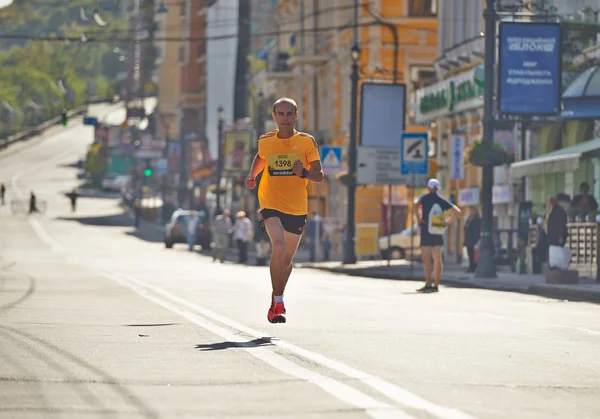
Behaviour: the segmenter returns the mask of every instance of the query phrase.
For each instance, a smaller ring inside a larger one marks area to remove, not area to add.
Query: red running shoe
[[[271,323],[286,323],[286,311],[285,307],[283,303],[275,303],[274,300],[268,312],[268,321]]]

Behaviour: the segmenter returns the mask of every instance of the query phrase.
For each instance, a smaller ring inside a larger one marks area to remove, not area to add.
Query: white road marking
[[[225,339],[235,342],[246,342],[243,338],[206,319],[211,319],[256,338],[262,338],[267,335],[206,309],[201,306],[172,294],[160,288],[146,284],[129,276],[106,269],[73,257],[69,257],[70,261],[95,270],[144,297],[185,318]],[[372,418],[412,418],[409,415],[386,403],[381,402],[351,387],[298,365],[265,348],[244,348],[248,352],[277,369],[289,375],[311,382],[338,399],[365,410]],[[423,410],[441,419],[476,419],[474,417],[455,409],[436,405],[400,387],[319,354],[275,338],[271,343],[281,348],[352,378],[356,379],[406,407]],[[61,244],[44,231],[45,234],[38,234],[44,228],[38,223],[39,228],[33,228],[42,241],[46,242],[50,248],[59,250],[58,254],[66,254]],[[184,306],[202,315],[202,317],[184,308]]]
[[[240,347],[255,357],[283,373],[314,384],[339,400],[363,410],[370,416],[376,419],[413,419],[415,418],[389,404],[378,400],[341,382],[309,370],[284,358],[280,355],[268,349],[259,347],[246,347],[242,345],[248,341],[243,337],[232,333],[228,330],[188,310],[170,302],[166,298],[158,296],[150,287],[134,279],[84,261],[72,256],[67,256],[68,261],[97,271],[114,282],[132,290],[141,296],[159,305],[228,341],[240,343]],[[65,256],[66,252],[62,245],[48,234],[37,220],[30,219],[31,224],[38,237],[54,251]],[[264,332],[260,337],[265,337]]]

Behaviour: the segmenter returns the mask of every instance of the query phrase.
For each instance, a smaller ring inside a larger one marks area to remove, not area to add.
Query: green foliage
[[[466,160],[472,165],[481,167],[488,166],[498,166],[510,163],[510,156],[505,147],[500,143],[496,141],[489,142],[477,141],[465,152]]]
[[[109,40],[127,37],[127,15],[116,0],[15,0],[13,4],[0,10],[0,30],[2,34],[23,35],[66,36],[79,38],[82,34],[108,40],[107,42],[70,42],[16,39],[0,39],[0,137],[20,131],[26,126],[34,125],[58,115],[63,107],[72,108],[80,106],[89,98],[88,86],[95,86],[95,97],[113,96],[123,81],[117,80],[117,74],[126,70],[126,62],[119,61],[119,54],[112,52],[115,47],[127,50],[127,42]],[[95,22],[92,16],[94,8],[99,8],[101,17],[108,24],[102,28]],[[84,22],[80,17],[80,7],[84,10],[88,20]],[[67,93],[59,87],[61,82]]]

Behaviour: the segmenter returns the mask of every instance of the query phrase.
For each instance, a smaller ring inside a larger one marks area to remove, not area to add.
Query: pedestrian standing
[[[464,230],[464,245],[467,250],[469,261],[469,265],[467,272],[474,273],[476,268],[475,255],[475,248],[480,238],[481,221],[477,207],[471,206],[469,210],[469,215],[465,223]]]
[[[4,205],[5,203],[5,193],[6,189],[4,183],[1,183],[0,186],[0,197],[1,205]]]
[[[422,258],[424,266],[426,285],[416,291],[425,293],[438,292],[438,288],[443,268],[442,255],[442,248],[444,244],[443,237],[447,224],[455,220],[461,213],[460,209],[438,194],[441,187],[438,179],[430,179],[427,184],[427,188],[428,192],[421,197],[417,203],[417,210],[418,221],[421,227],[421,243],[420,243]],[[445,213],[450,210],[450,215]]]
[[[247,217],[245,211],[239,211],[236,215],[236,221],[233,227],[233,239],[236,243],[238,248],[238,261],[241,265],[247,263],[247,258],[248,244],[251,239],[253,234],[252,229],[252,224],[251,220]]]
[[[193,251],[196,242],[197,228],[199,221],[198,216],[195,210],[191,210],[186,217],[186,236],[189,249],[190,252]]]
[[[224,262],[226,253],[229,245],[229,236],[232,232],[232,224],[230,216],[230,209],[225,209],[222,214],[217,215],[213,221],[212,230],[214,247],[213,248],[213,261],[220,260],[221,264]]]

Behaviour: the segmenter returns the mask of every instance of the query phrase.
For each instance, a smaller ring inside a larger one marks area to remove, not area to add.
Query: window
[[[181,1],[180,4],[180,17],[183,18],[186,16],[187,12],[187,2],[185,1]]]
[[[186,62],[186,52],[185,45],[184,47],[183,45],[179,47],[179,63],[182,64]]]
[[[409,16],[437,16],[437,10],[438,0],[409,0]]]
[[[429,85],[436,81],[436,75],[434,70],[432,67],[424,66],[410,66],[410,78],[411,86],[414,91]]]
[[[206,53],[206,43],[202,41],[198,41],[197,50],[197,58],[199,59],[204,57]]]

